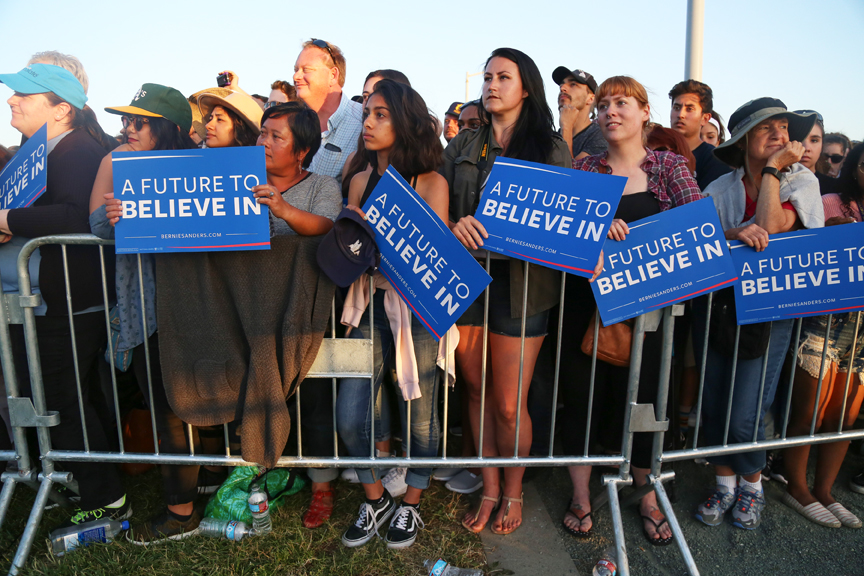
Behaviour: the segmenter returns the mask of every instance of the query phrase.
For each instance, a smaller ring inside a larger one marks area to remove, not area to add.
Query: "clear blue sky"
[[[167,84],[186,94],[214,85],[216,73],[226,68],[237,72],[244,90],[266,94],[273,79],[290,79],[301,42],[315,36],[339,45],[347,55],[346,93],[359,94],[367,72],[381,67],[403,70],[432,110],[440,116],[453,100],[464,100],[466,72],[478,72],[491,51],[503,45],[523,50],[536,61],[544,77],[550,106],[554,106],[556,89],[550,74],[557,65],[586,69],[599,80],[622,73],[639,79],[650,91],[653,120],[669,126],[668,89],[684,75],[686,0],[596,2],[502,1],[497,3],[360,1],[298,2],[195,2],[151,0],[145,3],[40,0],[35,3],[0,1],[0,21],[3,25],[0,73],[18,72],[34,52],[51,49],[79,56],[90,77],[89,101],[107,132],[118,133],[120,121],[101,110],[106,106],[126,105],[143,82]],[[843,131],[853,139],[864,139],[864,114],[859,106],[864,89],[860,44],[864,25],[863,0],[807,1],[706,0],[703,80],[714,88],[716,108],[726,120],[739,105],[759,96],[773,96],[782,99],[790,109],[809,108],[822,112],[828,131]],[[0,106],[0,144],[17,144],[21,136],[9,125],[9,108]],[[479,96],[479,75],[471,79],[470,97]],[[12,92],[2,85],[0,93],[4,101]]]

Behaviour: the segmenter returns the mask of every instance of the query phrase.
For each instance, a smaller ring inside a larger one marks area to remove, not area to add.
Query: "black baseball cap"
[[[338,286],[344,288],[350,286],[353,282],[370,268],[377,269],[380,262],[380,256],[372,227],[354,210],[344,208],[335,221],[332,229],[322,239],[317,252],[317,261],[322,271]]]
[[[449,115],[454,116],[458,118],[464,103],[459,102],[453,102],[445,113],[445,115]]]
[[[560,66],[554,70],[552,74],[553,81],[559,86],[564,83],[564,82],[568,76],[573,76],[576,82],[586,85],[596,95],[597,85],[596,81],[591,74],[585,71],[577,69],[571,70],[563,66]]]

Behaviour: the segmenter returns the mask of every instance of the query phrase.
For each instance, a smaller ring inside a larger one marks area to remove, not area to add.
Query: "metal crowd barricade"
[[[336,302],[331,309],[331,332],[324,340],[307,378],[330,379],[333,393],[333,455],[329,457],[308,456],[303,453],[300,393],[295,394],[297,441],[297,456],[281,456],[277,466],[306,467],[500,467],[589,465],[618,467],[619,473],[602,477],[606,489],[593,503],[597,507],[609,502],[618,559],[618,574],[630,575],[617,490],[633,482],[629,469],[634,432],[656,432],[661,436],[666,429],[665,404],[636,404],[645,324],[642,316],[635,323],[620,455],[590,455],[589,437],[593,413],[596,349],[593,355],[584,449],[582,455],[554,456],[556,408],[559,384],[566,275],[562,273],[557,345],[556,349],[548,455],[519,457],[521,418],[517,416],[514,455],[483,455],[483,435],[488,433],[484,411],[479,415],[479,455],[475,458],[447,456],[447,433],[443,434],[442,457],[422,458],[411,456],[410,400],[405,431],[406,455],[384,459],[376,457],[374,423],[375,382],[374,375],[373,335],[362,339],[336,337]],[[118,452],[97,452],[90,449],[82,402],[80,373],[76,371],[79,407],[81,411],[84,450],[73,451],[53,449],[48,428],[57,424],[60,416],[47,410],[39,357],[34,308],[41,304],[41,296],[32,294],[28,259],[39,246],[61,245],[66,283],[67,306],[76,368],[78,361],[76,350],[66,247],[70,245],[98,245],[101,263],[103,293],[107,291],[105,246],[113,243],[85,234],[49,236],[32,240],[22,248],[18,259],[19,295],[5,295],[0,311],[0,349],[14,431],[16,451],[0,455],[18,460],[18,473],[7,472],[0,499],[0,524],[4,519],[17,483],[26,483],[37,489],[37,495],[9,572],[15,575],[25,564],[49,499],[68,506],[70,502],[53,489],[54,484],[76,487],[71,474],[55,470],[55,463],[70,462],[142,463],[168,465],[255,466],[230,450],[228,425],[224,424],[225,455],[195,453],[192,426],[186,425],[189,453],[171,454],[160,452],[155,417],[149,343],[144,341],[148,383],[147,387],[154,441],[154,454],[127,452],[118,429]],[[336,401],[339,377],[370,378],[372,427],[369,458],[340,456],[336,426]],[[9,336],[9,324],[23,323],[33,399],[20,396]],[[518,392],[520,399],[524,388],[522,369],[525,359],[525,317],[529,269],[525,262]],[[111,338],[107,338],[114,416],[120,423],[120,410]],[[41,464],[41,474],[30,461],[25,434],[27,428],[36,428]],[[682,534],[659,482],[654,484],[676,536]],[[667,387],[672,348],[664,345],[663,374]],[[486,362],[482,362],[481,406],[485,406],[487,387]],[[443,426],[448,431],[449,390],[445,384]],[[137,256],[142,310],[145,309],[141,257]],[[103,299],[106,330],[110,335],[108,294]],[[484,326],[488,326],[489,298],[488,289],[484,297]],[[484,359],[489,353],[488,331],[484,330],[482,348]],[[671,309],[665,310],[664,329],[672,327]],[[374,308],[370,297],[370,327],[374,326]],[[145,314],[141,314],[144,332],[148,333]],[[599,327],[599,318],[594,323],[595,343]],[[486,270],[490,271],[490,260],[487,255]],[[374,282],[369,278],[371,295]]]

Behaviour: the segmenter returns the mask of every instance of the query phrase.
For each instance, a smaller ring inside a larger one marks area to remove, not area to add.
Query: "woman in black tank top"
[[[644,87],[632,78],[620,76],[608,79],[598,87],[596,95],[597,121],[609,145],[607,152],[574,161],[574,169],[625,176],[628,180],[607,237],[613,243],[624,239],[629,232],[629,223],[702,198],[698,186],[687,168],[685,158],[669,152],[653,152],[645,147],[643,134],[651,113]],[[583,301],[594,302],[588,280],[570,276],[568,281],[562,344],[561,378],[563,402],[573,416],[586,414],[590,382],[586,375],[591,373],[591,358],[580,351],[581,342],[593,316],[593,307],[569,304]],[[619,446],[624,416],[629,369],[597,361],[589,446],[589,454],[594,447],[595,436],[604,438],[604,446]],[[564,518],[564,526],[573,536],[584,537],[593,529],[588,486],[591,467],[572,467],[573,494],[570,507]],[[637,401],[641,403],[656,403],[662,345],[661,331],[646,332]],[[641,499],[640,510],[646,537],[652,545],[665,545],[672,541],[672,533],[658,507],[655,494],[651,491]],[[653,436],[644,432],[634,435],[631,470],[637,486],[644,485],[650,468]],[[577,423],[564,431],[562,441],[566,454],[582,454],[584,447],[586,425]]]

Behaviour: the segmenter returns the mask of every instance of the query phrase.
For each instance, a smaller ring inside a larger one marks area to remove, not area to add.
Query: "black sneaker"
[[[366,501],[360,507],[358,518],[354,524],[349,527],[343,535],[341,540],[345,546],[350,548],[362,546],[378,534],[379,527],[385,523],[393,514],[396,507],[395,503],[389,493],[385,490],[385,502],[377,509]]]
[[[67,521],[58,526],[57,528],[65,528],[104,518],[109,518],[113,520],[120,521],[126,520],[132,516],[132,511],[131,506],[124,494],[121,500],[121,504],[117,506],[106,506],[91,510],[77,510],[75,514]]]
[[[228,476],[228,471],[224,468],[219,472],[213,472],[202,466],[199,469],[197,484],[197,490],[199,495],[211,495],[219,489]]]
[[[189,519],[185,521],[181,521],[167,511],[161,515],[146,522],[132,526],[126,535],[127,540],[137,545],[147,546],[147,545],[171,540],[178,541],[198,533],[198,527],[201,521],[201,517],[197,509],[193,511]]]
[[[424,524],[417,508],[413,506],[402,504],[396,511],[391,522],[385,538],[388,548],[394,549],[398,549],[410,547],[414,543],[419,529],[426,528]]]
[[[853,491],[864,495],[864,470],[863,470],[849,480],[849,488]]]
[[[58,494],[67,498],[74,504],[79,504],[81,497],[76,492],[61,483],[53,487]],[[61,505],[57,503],[49,500],[45,507],[45,510],[51,510]]]

